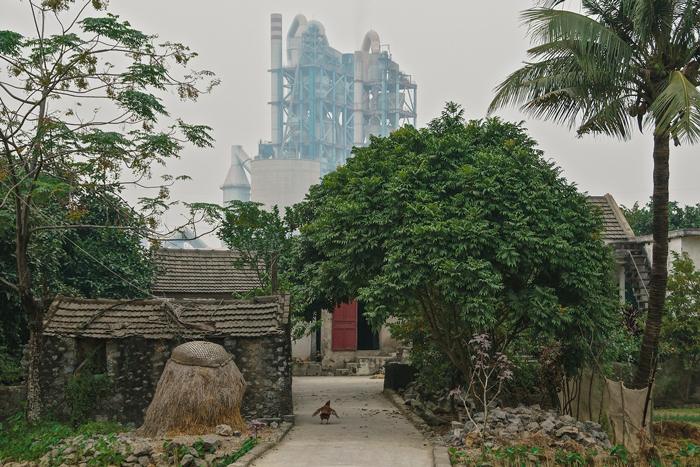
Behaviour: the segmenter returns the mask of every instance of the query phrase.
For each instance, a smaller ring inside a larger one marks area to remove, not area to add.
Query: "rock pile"
[[[217,464],[217,460],[237,452],[245,440],[240,431],[233,431],[225,425],[217,426],[217,432],[227,432],[229,436],[216,435],[192,436],[178,436],[171,440],[158,440],[138,437],[132,432],[106,436],[87,437],[83,435],[68,439],[57,445],[37,462],[6,463],[4,467],[39,467],[74,466],[81,467],[119,465],[123,467],[209,467]],[[258,434],[261,442],[275,435],[279,423],[273,422],[270,426],[259,430]]]
[[[546,440],[551,447],[563,446],[570,441],[576,442],[587,448],[607,449],[611,448],[611,443],[599,424],[591,421],[581,422],[570,416],[557,414],[556,412],[543,410],[538,406],[525,407],[521,406],[514,408],[495,408],[489,412],[485,441],[491,445],[508,443],[521,444],[527,444],[534,436]],[[478,412],[473,415],[473,421],[464,419],[459,422],[452,422],[452,429],[443,439],[448,444],[459,446],[464,445],[476,444],[479,438],[478,433],[484,429],[484,412]]]
[[[497,407],[489,411],[485,440],[486,445],[527,444],[534,436],[545,440],[552,447],[562,446],[571,441],[576,442],[587,448],[609,449],[612,445],[607,435],[598,423],[588,421],[580,422],[573,417],[541,409],[538,404],[530,407],[502,408]],[[431,426],[446,425],[449,413],[453,419],[458,413],[454,400],[447,391],[437,395],[424,396],[420,385],[411,382],[406,389],[398,391],[407,406],[411,407],[416,414]],[[437,444],[455,446],[474,445],[480,442],[479,431],[484,429],[484,413],[475,411],[473,401],[466,399],[472,415],[473,421],[461,414],[460,421],[453,421],[448,433]],[[459,406],[463,404],[458,400]]]

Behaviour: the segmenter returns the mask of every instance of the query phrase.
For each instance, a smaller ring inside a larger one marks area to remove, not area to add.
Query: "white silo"
[[[252,160],[246,153],[240,145],[231,145],[231,165],[223,185],[219,186],[223,193],[223,197],[224,207],[230,201],[234,200],[245,201],[250,201],[251,197],[251,186],[245,171],[250,171],[250,164]]]

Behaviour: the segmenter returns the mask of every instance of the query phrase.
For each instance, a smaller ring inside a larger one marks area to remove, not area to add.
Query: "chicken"
[[[330,405],[331,401],[329,399],[325,405],[315,411],[312,416],[317,416],[315,415],[320,414],[321,422],[322,424],[325,419],[328,425],[331,414],[339,418],[339,417],[334,409],[332,409]]]

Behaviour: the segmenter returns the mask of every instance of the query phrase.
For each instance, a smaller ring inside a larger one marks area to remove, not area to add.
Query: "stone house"
[[[293,413],[292,396],[290,322],[289,295],[268,297],[259,297],[249,301],[212,299],[146,300],[95,300],[57,297],[51,306],[45,320],[44,360],[41,371],[42,396],[47,407],[51,407],[56,417],[65,418],[70,414],[65,394],[68,381],[87,359],[91,359],[95,368],[109,378],[110,389],[99,403],[96,416],[102,419],[113,419],[136,426],[140,425],[172,349],[183,342],[194,340],[206,340],[220,344],[231,354],[247,383],[241,411],[244,417],[261,419],[280,418]]]

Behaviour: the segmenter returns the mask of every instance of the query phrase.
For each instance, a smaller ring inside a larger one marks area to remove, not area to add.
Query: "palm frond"
[[[577,13],[569,11],[536,8],[524,10],[521,15],[522,21],[529,26],[528,33],[531,37],[533,43],[542,45],[550,43],[565,42],[576,44],[582,54],[596,54],[600,69],[607,69],[613,72],[619,71],[622,66],[630,63],[633,53],[632,47],[604,25],[593,18]]]
[[[584,120],[577,130],[577,135],[580,136],[587,134],[602,134],[618,138],[624,140],[628,140],[631,136],[633,128],[632,121],[628,113],[628,107],[624,99],[617,99],[609,102],[601,108],[591,113],[590,118]]]
[[[681,71],[673,71],[659,95],[649,109],[648,119],[653,119],[656,133],[668,135],[693,144],[700,140],[700,92],[686,78]]]

